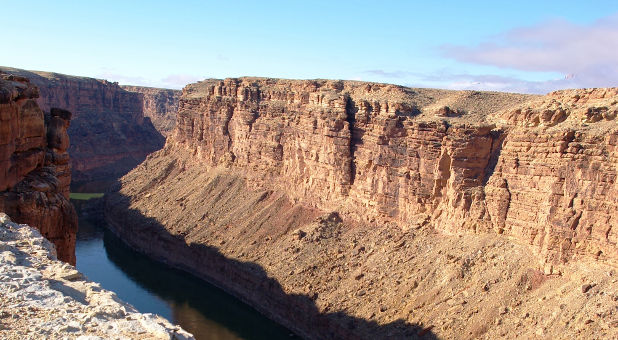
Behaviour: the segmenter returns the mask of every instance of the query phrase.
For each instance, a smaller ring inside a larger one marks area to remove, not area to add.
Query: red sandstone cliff
[[[39,95],[38,89],[25,78],[0,73],[0,211],[7,213],[18,223],[24,223],[38,228],[45,237],[55,244],[59,259],[75,265],[75,240],[77,228],[77,217],[73,207],[69,201],[69,186],[71,181],[70,162],[68,151],[69,139],[67,132],[71,115],[69,111],[53,108],[46,116],[35,101]]]
[[[394,222],[403,227],[431,220],[438,229],[449,232],[469,231],[506,233],[530,244],[543,262],[561,263],[573,257],[588,256],[610,263],[618,264],[618,234],[611,228],[618,223],[618,194],[616,187],[616,147],[618,132],[615,120],[618,96],[615,89],[556,92],[522,105],[532,96],[410,89],[390,85],[327,81],[294,81],[244,78],[201,82],[185,87],[180,104],[177,130],[167,145],[190,150],[211,165],[247,170],[250,185],[281,190],[293,199],[325,211],[339,211],[354,219],[377,223]]]
[[[141,94],[143,97],[142,101],[143,105],[143,112],[145,116],[150,118],[154,126],[162,135],[166,136],[172,132],[175,126],[176,114],[181,93],[180,90],[135,86],[122,85],[121,88],[127,91]]]
[[[115,232],[135,248],[214,282],[309,338],[410,338],[426,332],[430,325],[439,336],[450,338],[475,337],[613,337],[618,323],[614,311],[617,253],[617,125],[618,96],[615,89],[561,91],[544,96],[405,88],[393,85],[321,80],[302,81],[250,78],[202,81],[185,87],[179,105],[176,128],[164,147],[124,177],[117,193],[106,195],[106,216]]]
[[[143,98],[141,94],[123,90],[118,84],[98,79],[65,75],[55,73],[23,70],[3,67],[0,70],[10,74],[26,77],[39,88],[40,95],[37,101],[43,111],[48,112],[52,106],[65,109],[73,113],[72,122],[68,132],[72,141],[69,151],[71,155],[73,186],[80,191],[97,191],[104,190],[106,183],[117,179],[141,162],[148,154],[161,148],[165,139],[154,127],[149,118],[144,117],[144,109]]]

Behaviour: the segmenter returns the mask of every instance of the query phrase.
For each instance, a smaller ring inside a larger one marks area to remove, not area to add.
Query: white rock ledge
[[[11,222],[6,214],[0,212],[0,339],[7,339],[160,339],[194,339],[192,335],[158,315],[139,313],[135,308],[119,299],[115,293],[102,289],[98,283],[88,281],[75,267],[57,260],[55,247],[35,229],[29,226]]]

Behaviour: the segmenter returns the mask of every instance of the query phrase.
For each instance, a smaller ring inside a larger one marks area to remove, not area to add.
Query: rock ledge
[[[0,212],[0,338],[7,339],[42,338],[51,339],[61,338],[80,339],[193,339],[192,335],[157,315],[139,313],[135,308],[119,299],[115,293],[105,290],[97,283],[88,281],[75,267],[57,260],[56,251],[53,245],[43,237],[36,229],[24,224],[13,223],[6,214]]]

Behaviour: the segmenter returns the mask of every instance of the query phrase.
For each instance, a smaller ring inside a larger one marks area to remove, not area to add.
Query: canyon
[[[147,88],[132,88],[136,91],[124,89],[117,84],[106,80],[73,76],[50,72],[30,71],[7,67],[0,67],[1,72],[29,79],[32,84],[38,87],[39,96],[36,100],[43,112],[49,112],[52,107],[62,108],[73,113],[72,122],[68,132],[72,142],[68,150],[71,156],[72,182],[72,191],[104,191],[106,187],[144,160],[147,155],[161,148],[164,144],[165,138],[163,134],[173,122],[169,117],[169,112],[175,112],[176,98],[178,91]],[[162,129],[158,132],[153,123]]]
[[[9,214],[16,222],[30,224],[54,244],[47,256],[75,264],[76,213],[68,199],[70,187],[80,190],[111,188],[104,198],[105,218],[111,230],[132,248],[217,285],[307,339],[373,338],[534,338],[611,338],[618,335],[618,254],[616,229],[618,205],[618,88],[555,91],[544,96],[490,92],[425,89],[352,81],[251,78],[210,79],[186,86],[183,91],[120,85],[102,80],[49,73],[0,68],[0,210]],[[34,263],[12,248],[24,246],[23,237],[3,248],[3,265]],[[6,240],[24,231],[31,245],[40,238],[34,232],[3,220]],[[74,283],[60,274],[44,280],[91,291],[91,283]],[[162,322],[136,318],[159,333]],[[178,329],[166,324],[161,336]],[[20,267],[31,278],[40,277]],[[44,308],[35,301],[33,311]],[[72,271],[66,264],[60,272]]]
[[[69,138],[67,132],[72,114],[64,109],[51,108],[48,113],[44,113],[36,102],[40,92],[27,78],[0,73],[0,212],[8,213],[18,222],[36,226],[45,237],[56,245],[59,259],[75,265],[75,236],[77,229],[77,215],[69,200],[69,188],[71,180],[70,159],[67,150],[69,146]]]
[[[148,156],[145,161],[121,179],[105,199],[106,218],[112,230],[135,249],[201,277],[225,289],[306,338],[494,338],[498,337],[615,338],[618,327],[617,249],[618,174],[618,88],[557,91],[543,96],[488,92],[415,89],[392,85],[349,81],[233,78],[222,80],[210,79],[186,86],[179,100],[175,131],[169,134],[164,148]]]

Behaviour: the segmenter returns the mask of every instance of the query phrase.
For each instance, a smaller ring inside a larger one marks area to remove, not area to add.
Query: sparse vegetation
[[[98,198],[103,197],[104,194],[102,193],[70,193],[70,199],[75,200],[88,200],[94,198]]]

